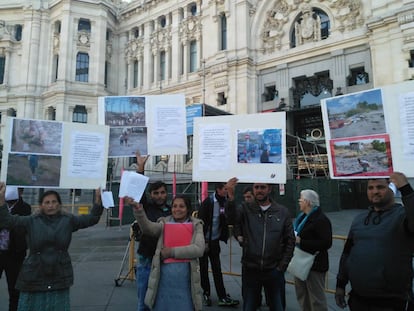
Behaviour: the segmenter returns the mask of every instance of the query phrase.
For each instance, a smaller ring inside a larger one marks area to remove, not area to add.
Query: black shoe
[[[203,305],[206,306],[211,306],[212,304],[212,302],[209,296],[210,295],[204,294],[203,297]]]
[[[218,305],[221,306],[236,306],[240,303],[239,302],[238,300],[233,300],[228,294],[225,298],[219,299]]]

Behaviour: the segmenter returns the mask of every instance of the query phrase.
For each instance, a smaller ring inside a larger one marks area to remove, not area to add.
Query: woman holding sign
[[[163,217],[156,222],[149,221],[141,204],[134,202],[132,198],[126,197],[126,202],[134,207],[134,215],[142,231],[150,235],[159,237],[155,254],[153,258],[148,288],[145,299],[145,303],[153,310],[160,310],[164,311],[169,310],[202,310],[202,294],[200,282],[199,265],[198,258],[203,255],[205,244],[202,221],[191,216],[191,203],[189,199],[182,195],[178,195],[172,200],[171,216]]]
[[[94,205],[89,215],[76,216],[62,211],[60,195],[56,191],[50,190],[43,193],[39,199],[40,212],[27,216],[11,215],[5,203],[5,184],[0,181],[0,228],[24,228],[26,232],[26,239],[30,252],[24,261],[17,280],[16,287],[20,292],[17,310],[70,311],[70,302],[69,289],[73,283],[73,269],[70,257],[68,252],[73,232],[97,224],[104,208],[101,203],[100,188],[96,192]]]

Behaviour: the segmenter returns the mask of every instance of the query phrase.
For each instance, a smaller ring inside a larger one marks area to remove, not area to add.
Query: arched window
[[[72,121],[76,123],[87,123],[87,112],[85,106],[81,105],[76,105],[73,111],[73,116]]]
[[[8,110],[7,108],[7,116],[14,117],[18,116],[17,115],[17,111],[13,108],[9,108]]]
[[[76,76],[75,80],[77,81],[84,82],[88,82],[89,62],[89,55],[86,53],[79,52],[77,55],[76,66]]]
[[[301,12],[296,18],[291,31],[290,39],[290,44],[291,48],[310,42],[323,40],[329,37],[330,26],[330,22],[329,17],[324,11],[318,8],[304,8]]]
[[[47,108],[47,120],[56,120],[56,109],[52,106],[51,106]]]

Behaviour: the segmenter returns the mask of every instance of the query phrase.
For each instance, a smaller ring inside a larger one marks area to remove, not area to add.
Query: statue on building
[[[296,46],[301,45],[307,42],[317,41],[321,41],[321,21],[319,16],[314,12],[309,4],[305,4],[302,8],[301,13],[302,11],[302,16],[295,23],[295,32]]]

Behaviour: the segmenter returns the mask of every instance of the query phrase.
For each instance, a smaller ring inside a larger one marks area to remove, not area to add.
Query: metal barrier
[[[237,276],[241,277],[241,274],[232,271],[232,245],[233,239],[229,239],[229,271],[222,271],[223,274],[233,276]],[[325,280],[325,292],[334,294],[335,293],[335,289],[329,289],[328,273],[326,273]],[[334,240],[342,240],[345,244],[345,242],[347,238],[346,236],[337,235],[333,235],[332,238]],[[292,280],[286,280],[286,283],[289,284],[294,285],[294,281]],[[232,228],[233,227],[229,226],[230,232],[231,233]]]
[[[126,256],[124,256],[121,266],[121,270],[117,280],[122,279],[135,280],[135,274],[133,273],[136,262],[134,249],[135,241],[133,237],[131,232],[130,238],[128,244],[127,250],[125,255],[129,252],[129,261],[128,259],[129,267],[128,272],[126,276],[121,276],[122,268],[123,265],[126,260]],[[241,277],[240,273],[232,271],[232,248],[233,240],[234,239],[230,238],[228,244],[229,242],[229,271],[222,271],[223,274],[232,276],[236,276]],[[328,279],[328,273],[326,273],[325,286],[325,292],[333,294],[335,293],[335,289],[330,289]],[[334,240],[341,240],[345,243],[347,237],[339,235],[333,235],[332,238]],[[293,285],[295,281],[291,280],[286,280],[286,283]],[[229,226],[230,236],[232,236],[232,226]],[[208,271],[211,272],[211,270]]]

